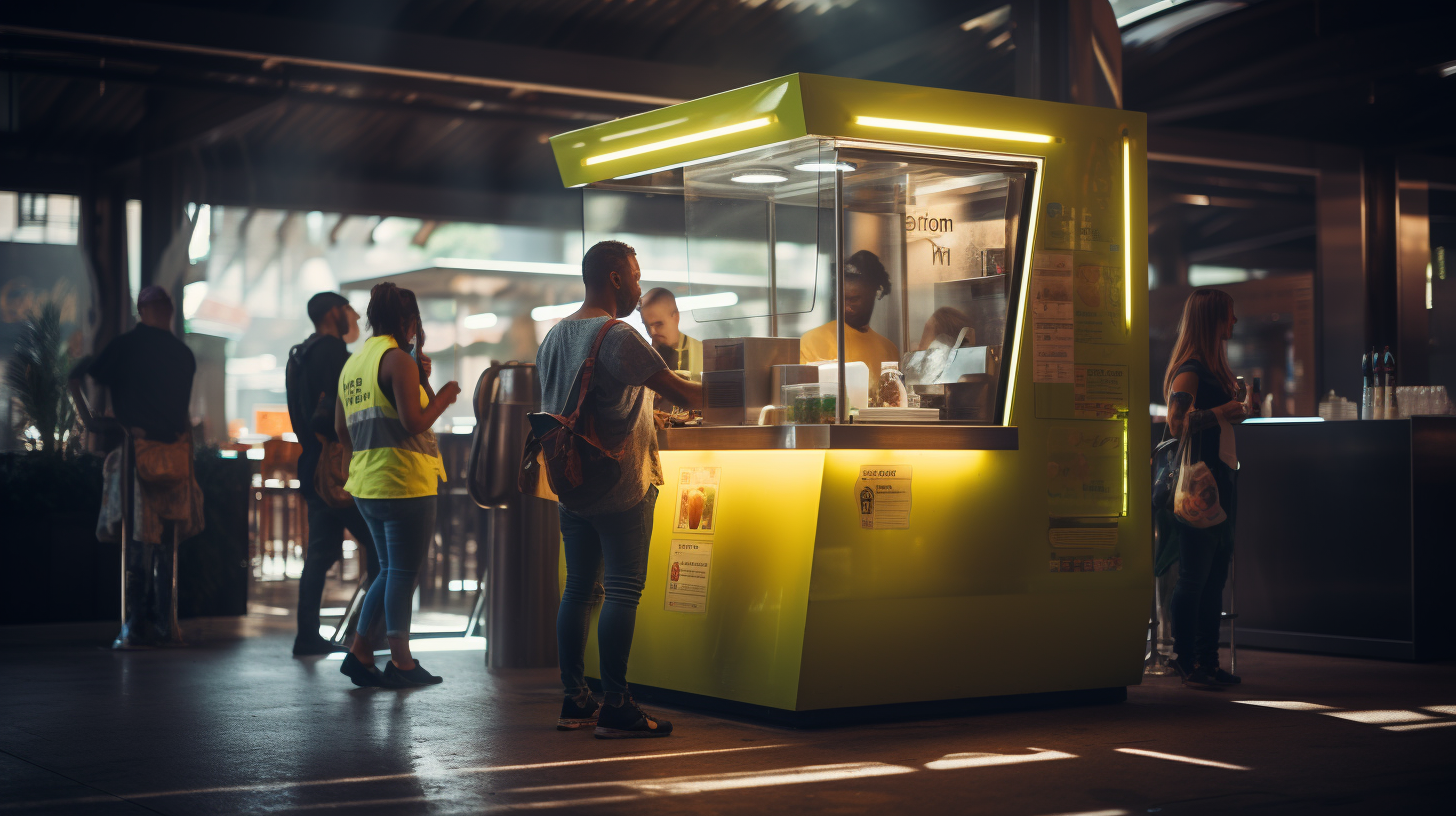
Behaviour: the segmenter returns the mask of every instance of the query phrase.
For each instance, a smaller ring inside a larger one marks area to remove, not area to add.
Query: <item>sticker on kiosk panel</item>
[[[1051,516],[1060,517],[1115,517],[1121,514],[1123,502],[1123,436],[1120,428],[1112,429],[1106,423],[1084,422],[1080,424],[1054,425],[1048,429],[1047,489]]]
[[[713,544],[711,539],[685,540],[673,539],[671,543],[668,567],[668,578],[665,599],[665,610],[703,614],[707,610],[709,579]]]
[[[1033,324],[1032,347],[1034,366],[1034,381],[1040,383],[1071,383],[1073,375],[1074,338],[1073,287],[1072,271],[1073,255],[1039,252],[1034,254],[1031,313]]]
[[[721,473],[720,467],[680,467],[676,490],[677,503],[675,532],[712,534],[715,530]]]
[[[861,528],[873,530],[908,529],[911,507],[912,485],[912,467],[908,465],[861,465],[855,491],[855,498],[859,512]]]

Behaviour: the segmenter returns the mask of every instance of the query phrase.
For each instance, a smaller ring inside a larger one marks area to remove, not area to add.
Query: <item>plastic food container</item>
[[[781,386],[781,401],[787,412],[787,423],[792,424],[831,424],[835,421],[837,399],[835,393],[818,383],[801,383]]]

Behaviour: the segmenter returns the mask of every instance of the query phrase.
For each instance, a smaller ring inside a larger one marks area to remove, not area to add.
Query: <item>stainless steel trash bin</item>
[[[486,601],[485,605],[486,663],[491,669],[556,666],[555,621],[559,599],[558,564],[560,541],[557,504],[518,492],[517,475],[528,428],[526,414],[540,410],[540,382],[535,364],[509,362],[488,368],[478,381],[473,400],[476,422],[468,470],[468,485],[471,497],[480,506],[489,510],[486,540]]]

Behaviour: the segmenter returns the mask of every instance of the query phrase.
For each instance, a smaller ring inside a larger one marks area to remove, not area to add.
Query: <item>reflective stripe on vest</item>
[[[359,499],[406,498],[437,495],[437,482],[446,478],[433,433],[427,430],[419,434],[408,434],[395,408],[384,395],[378,380],[379,365],[384,353],[399,346],[391,336],[369,338],[362,349],[348,359],[340,375],[339,392],[353,449],[345,490]],[[420,387],[421,407],[427,404],[425,389]]]

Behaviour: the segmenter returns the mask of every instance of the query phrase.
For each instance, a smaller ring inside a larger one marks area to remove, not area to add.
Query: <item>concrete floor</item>
[[[666,740],[608,742],[552,729],[558,701],[553,670],[486,673],[480,651],[421,653],[423,663],[447,679],[440,687],[404,692],[354,689],[330,660],[291,658],[287,619],[261,615],[230,624],[193,625],[190,649],[119,653],[92,646],[11,646],[0,686],[0,813],[128,814],[341,813],[474,813],[516,809],[599,814],[686,813],[986,813],[1040,816],[1044,814],[1367,813],[1445,809],[1456,775],[1456,663],[1418,665],[1249,651],[1240,654],[1245,686],[1230,692],[1192,692],[1169,678],[1148,678],[1123,704],[804,731],[666,710],[680,732]],[[1242,704],[1238,701],[1284,701],[1332,708],[1296,710]]]

